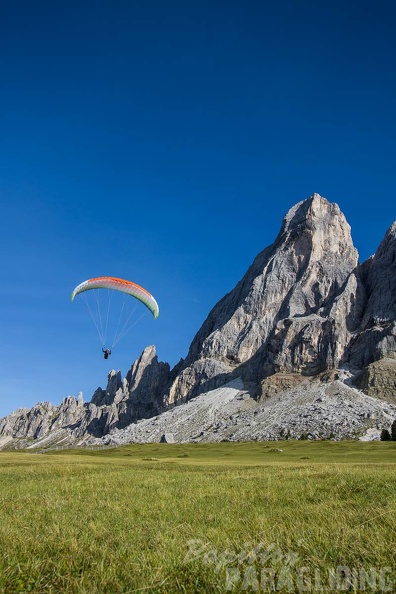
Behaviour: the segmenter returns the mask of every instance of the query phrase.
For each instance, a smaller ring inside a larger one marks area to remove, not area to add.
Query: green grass
[[[252,591],[248,586],[262,585],[261,591],[299,592],[298,572],[302,568],[312,582],[305,591],[318,591],[313,579],[315,570],[329,593],[328,575],[339,566],[346,566],[358,573],[350,591],[380,592],[394,578],[391,592],[396,591],[395,563],[396,535],[396,442],[302,442],[286,441],[269,443],[171,444],[134,445],[101,451],[79,450],[41,455],[24,452],[0,453],[0,592],[112,594],[137,592],[168,593],[210,593],[227,591],[227,579],[235,578],[234,592]],[[359,580],[371,567],[378,578],[380,568],[388,568],[384,584],[374,580],[370,588]],[[267,588],[261,570],[270,576]],[[345,586],[340,575],[338,587]]]

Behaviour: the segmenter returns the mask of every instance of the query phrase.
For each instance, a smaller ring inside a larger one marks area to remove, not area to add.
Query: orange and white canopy
[[[153,296],[145,289],[139,285],[130,281],[114,277],[102,276],[89,279],[78,285],[72,292],[71,299],[73,301],[76,295],[92,289],[110,289],[126,293],[140,300],[151,312],[156,319],[159,314],[159,308],[157,303]]]

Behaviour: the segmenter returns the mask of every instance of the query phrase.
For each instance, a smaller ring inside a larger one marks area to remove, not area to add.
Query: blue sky
[[[286,210],[315,191],[339,204],[352,227],[354,241],[362,261],[374,252],[396,215],[395,141],[396,69],[396,10],[392,2],[234,1],[85,1],[14,1],[0,6],[0,199],[2,223],[0,333],[2,344],[0,364],[0,416],[47,399],[56,405],[66,396],[82,390],[87,401],[99,384],[104,388],[109,368],[121,369],[123,376],[147,344],[156,344],[159,359],[174,364],[187,353],[191,340],[214,304],[238,282],[258,252],[274,241]],[[145,316],[105,362],[95,328],[81,304],[69,302],[72,289],[83,280],[100,274],[128,278],[146,287],[157,298],[161,313],[157,321]]]

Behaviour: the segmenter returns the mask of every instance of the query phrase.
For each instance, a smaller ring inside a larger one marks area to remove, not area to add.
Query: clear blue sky
[[[0,416],[45,399],[57,405],[64,397],[82,390],[87,401],[99,384],[104,388],[109,368],[121,369],[123,377],[147,344],[156,344],[159,359],[174,364],[187,353],[190,342],[214,304],[238,282],[258,252],[274,241],[285,213],[295,203],[316,192],[339,204],[347,217],[362,261],[373,253],[396,215],[396,113],[396,10],[393,2],[236,1],[72,0],[62,2],[17,0],[0,4],[0,196],[2,225],[0,334],[2,343],[0,363]],[[147,316],[104,362],[96,332],[81,304],[70,303],[70,293],[79,282],[96,275],[120,276],[140,283],[155,295],[162,311],[156,321]]]

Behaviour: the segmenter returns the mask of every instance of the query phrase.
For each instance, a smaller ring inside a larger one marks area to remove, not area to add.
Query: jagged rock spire
[[[90,436],[98,437],[147,417],[156,415],[169,405],[182,402],[214,388],[239,382],[258,398],[277,387],[293,386],[301,381],[301,376],[313,376],[330,369],[329,377],[340,364],[348,363],[352,369],[361,370],[378,359],[387,358],[388,388],[393,385],[396,362],[396,222],[391,225],[375,255],[361,265],[350,235],[350,228],[339,207],[316,193],[309,198],[293,206],[284,217],[281,229],[274,243],[258,254],[242,279],[212,310],[191,344],[187,357],[171,371],[168,364],[159,362],[154,346],[147,347],[122,380],[120,371],[109,372],[106,390],[98,387],[90,403],[85,404],[82,397],[66,397],[59,407],[41,402],[31,409],[20,409],[0,421],[0,435],[23,440],[29,438],[70,442]],[[374,365],[369,374],[360,376],[363,383],[372,380]]]
[[[290,209],[284,218],[281,230],[274,243],[259,254],[238,285],[215,306],[194,339],[183,369],[170,389],[169,402],[192,396],[205,386],[222,381],[238,367],[251,361],[256,369],[248,374],[255,380],[282,368],[300,372],[310,367],[309,372],[314,373],[334,363],[332,347],[338,336],[324,311],[340,295],[348,278],[358,264],[358,255],[351,238],[350,227],[339,207],[317,194],[310,197]]]

